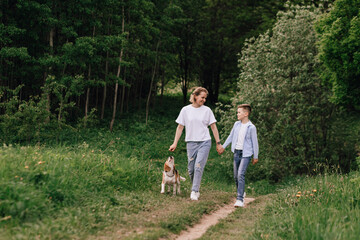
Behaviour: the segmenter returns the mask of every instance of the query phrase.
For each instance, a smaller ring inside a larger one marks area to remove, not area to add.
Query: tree
[[[360,0],[336,0],[330,12],[323,15],[316,25],[316,30],[319,35],[319,57],[323,66],[321,73],[324,81],[331,90],[332,94],[331,100],[335,103],[360,111]]]

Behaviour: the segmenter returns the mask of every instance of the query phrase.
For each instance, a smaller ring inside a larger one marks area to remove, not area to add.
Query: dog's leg
[[[163,177],[161,187],[161,193],[164,193],[165,191],[165,177],[163,172]]]
[[[173,195],[176,195],[176,184],[177,186],[176,181],[173,185]]]
[[[181,194],[180,187],[180,183],[179,181],[177,185],[178,187],[178,194]]]

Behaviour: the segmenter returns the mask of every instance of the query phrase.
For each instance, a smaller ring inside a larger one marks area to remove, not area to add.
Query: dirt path
[[[233,201],[232,201],[215,212],[202,218],[202,220],[197,224],[185,231],[182,231],[179,236],[174,239],[179,240],[191,240],[200,238],[207,230],[210,227],[218,223],[219,220],[224,218],[226,217],[235,210],[234,206],[233,206],[236,200],[235,198]],[[245,198],[245,208],[246,208],[248,204],[249,204],[256,199],[253,198]]]

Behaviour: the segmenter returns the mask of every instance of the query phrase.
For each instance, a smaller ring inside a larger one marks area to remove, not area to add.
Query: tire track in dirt
[[[236,200],[235,198],[231,203],[224,206],[219,209],[213,213],[209,215],[204,216],[200,221],[200,222],[196,224],[192,227],[186,230],[187,231],[183,231],[174,239],[179,240],[192,240],[200,238],[207,230],[210,227],[218,223],[219,220],[225,218],[237,208],[233,207]],[[245,198],[245,208],[246,208],[248,204],[249,204],[256,199],[254,198]]]

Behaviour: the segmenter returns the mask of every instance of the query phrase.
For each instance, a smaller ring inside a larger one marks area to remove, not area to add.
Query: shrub
[[[44,128],[50,116],[49,112],[46,110],[46,106],[47,100],[44,98],[34,97],[27,101],[20,100],[16,93],[21,90],[21,86],[13,91],[7,91],[13,95],[8,101],[0,102],[0,109],[5,113],[0,116],[0,131],[1,133],[0,142],[7,142],[11,140],[20,141],[29,141],[34,138],[39,139],[41,132]]]
[[[235,120],[236,112],[236,105],[243,103],[252,104],[253,112],[250,117],[258,130],[260,150],[260,166],[249,173],[251,177],[256,178],[266,177],[272,180],[277,181],[287,175],[292,174],[310,173],[319,162],[331,165],[338,165],[349,171],[350,162],[354,157],[354,139],[344,135],[335,135],[339,133],[349,133],[349,129],[343,121],[346,114],[329,102],[329,91],[321,85],[321,80],[316,71],[318,67],[316,43],[316,36],[313,26],[321,10],[295,6],[284,12],[279,12],[277,22],[270,33],[269,31],[255,39],[248,40],[243,50],[239,65],[242,71],[238,80],[238,91],[233,100],[232,106],[219,107],[218,111],[222,112],[223,117],[224,131],[228,134]]]

